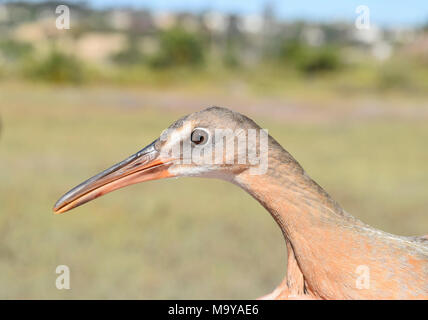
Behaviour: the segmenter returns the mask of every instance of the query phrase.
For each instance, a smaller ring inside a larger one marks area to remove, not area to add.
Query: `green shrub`
[[[303,57],[299,64],[299,68],[306,73],[312,73],[333,71],[337,70],[341,66],[341,62],[339,56],[334,49],[330,48],[322,48],[322,49],[310,51],[307,55]]]
[[[407,73],[407,71],[402,69],[398,67],[387,65],[380,70],[378,74],[378,85],[379,89],[383,90],[396,89],[410,89],[413,84],[410,78]]]
[[[293,41],[287,41],[283,43],[280,47],[279,51],[279,55],[281,62],[287,63],[296,64],[302,56],[306,55],[308,49],[299,42],[295,40],[291,40]]]
[[[41,61],[30,67],[29,75],[34,78],[56,83],[79,83],[83,81],[83,68],[81,62],[76,59],[75,57],[58,52],[54,50],[47,57]]]
[[[229,68],[236,68],[241,66],[240,62],[239,53],[238,49],[233,45],[227,45],[222,58],[223,62],[224,65]]]
[[[323,72],[334,71],[340,68],[342,64],[339,54],[335,48],[329,47],[310,47],[303,44],[298,41],[294,40],[285,43],[280,49],[280,59],[281,61],[294,66],[301,71],[308,74]]]
[[[189,66],[197,66],[202,64],[204,60],[204,54],[203,41],[198,35],[187,32],[179,28],[175,28],[162,33],[160,37],[160,48],[158,53],[150,58],[150,66],[155,67]]]
[[[33,47],[32,45],[28,43],[18,42],[14,40],[2,40],[4,41],[0,41],[0,51],[2,56],[6,59],[10,61],[15,61],[27,56],[33,52]]]

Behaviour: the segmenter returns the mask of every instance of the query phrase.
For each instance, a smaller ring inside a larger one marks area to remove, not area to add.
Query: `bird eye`
[[[207,131],[202,129],[198,129],[198,128],[194,130],[191,135],[191,140],[194,144],[199,145],[201,145],[207,142],[209,136]]]

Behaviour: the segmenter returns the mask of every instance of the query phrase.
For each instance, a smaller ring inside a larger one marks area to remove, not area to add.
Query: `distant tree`
[[[199,35],[188,32],[180,28],[176,28],[163,32],[160,36],[160,45],[159,52],[151,58],[150,62],[151,66],[156,67],[187,66],[196,66],[201,65],[204,61],[204,49],[205,49],[203,41]]]
[[[319,47],[310,47],[301,43],[300,41],[296,40],[285,41],[280,49],[279,57],[281,62],[294,66],[303,72],[308,73],[316,73],[338,70],[342,64],[340,56],[336,48],[327,46]]]

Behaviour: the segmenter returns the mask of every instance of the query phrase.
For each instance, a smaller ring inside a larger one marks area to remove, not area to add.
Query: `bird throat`
[[[237,175],[234,182],[250,194],[269,211],[281,229],[286,241],[288,250],[292,249],[296,261],[307,283],[311,283],[311,275],[315,274],[320,271],[329,259],[336,259],[334,251],[325,248],[334,248],[340,242],[342,236],[348,232],[352,233],[353,226],[364,224],[344,211],[321,187],[308,176],[296,160],[276,142],[272,139],[269,149],[269,166],[267,172],[262,175],[252,175],[245,171]]]

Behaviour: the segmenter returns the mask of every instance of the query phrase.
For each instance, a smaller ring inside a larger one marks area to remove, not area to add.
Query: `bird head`
[[[216,107],[211,107],[182,118],[173,123],[170,127],[163,131],[159,138],[133,155],[105,170],[80,184],[65,194],[58,200],[53,209],[55,213],[63,213],[110,192],[123,187],[141,182],[173,177],[190,176],[217,178],[233,181],[235,175],[247,171],[253,174],[262,174],[267,170],[268,134],[250,119],[240,114],[224,108]]]

